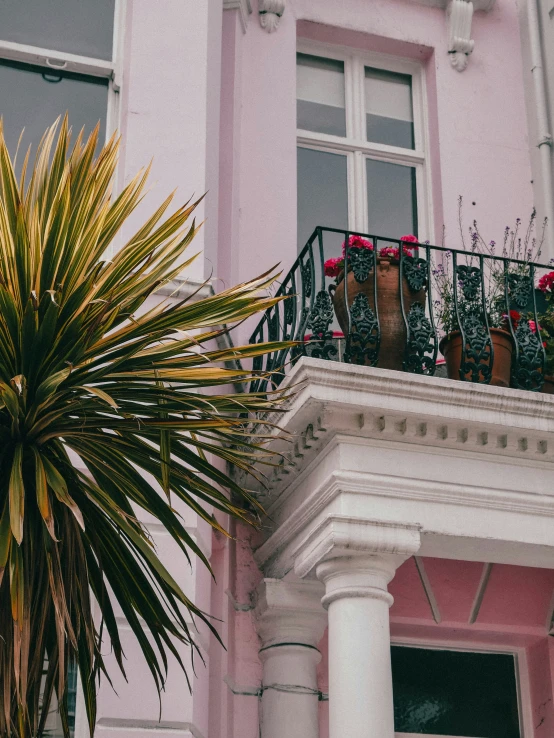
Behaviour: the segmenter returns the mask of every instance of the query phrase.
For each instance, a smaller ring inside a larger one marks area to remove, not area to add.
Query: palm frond
[[[281,395],[218,393],[214,388],[247,383],[252,376],[239,362],[285,347],[280,343],[214,350],[213,340],[222,330],[276,304],[269,290],[276,277],[272,272],[200,301],[146,301],[160,286],[176,277],[189,262],[187,249],[198,229],[193,217],[197,202],[189,202],[166,217],[172,201],[170,196],[110,260],[103,256],[127,218],[143,198],[148,171],[141,171],[115,198],[111,192],[119,142],[114,136],[95,158],[98,129],[86,141],[81,133],[72,145],[67,119],[45,133],[33,165],[18,182],[0,127],[0,682],[0,735],[23,737],[41,735],[52,698],[57,698],[65,734],[70,730],[67,715],[67,672],[71,659],[78,665],[91,731],[95,721],[97,677],[106,670],[101,653],[102,639],[108,642],[123,673],[125,665],[115,607],[121,608],[140,646],[157,689],[163,688],[170,653],[184,668],[176,643],[195,646],[188,622],[200,618],[215,632],[208,615],[199,610],[163,565],[139,516],[143,513],[158,519],[186,557],[197,557],[210,566],[171,503],[176,498],[217,529],[213,509],[253,523],[259,504],[221,469],[228,463],[249,471],[256,456],[264,460],[263,437],[251,438],[256,414],[280,408]],[[101,613],[100,623],[92,615],[93,600]]]

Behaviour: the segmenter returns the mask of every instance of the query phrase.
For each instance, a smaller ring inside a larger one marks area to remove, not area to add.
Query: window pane
[[[109,60],[112,56],[112,46],[115,0],[1,0],[0,5],[0,35],[3,40],[86,56]]]
[[[414,133],[411,80],[411,76],[365,67],[365,103],[367,140],[372,142],[386,144],[410,149],[414,149]]]
[[[427,735],[470,736],[477,738],[520,738],[514,657],[510,655],[500,654],[431,650],[395,646],[391,648],[393,680],[395,723],[395,731]]]
[[[4,61],[0,63],[0,114],[4,120],[4,131],[10,153],[14,156],[22,129],[25,128],[18,158],[20,166],[29,143],[33,145],[33,154],[46,128],[54,122],[58,116],[69,113],[69,122],[75,137],[83,125],[89,133],[100,120],[100,143],[104,143],[107,106],[108,84],[106,80],[75,74],[50,71],[46,72],[45,68]]]
[[[370,159],[366,159],[368,203],[368,221],[370,233],[379,236],[398,239],[402,236],[408,234],[417,235],[417,208],[415,167],[394,164]]]
[[[344,68],[343,62],[310,55],[297,54],[297,127],[300,129],[342,136],[346,136],[345,97]]]
[[[298,244],[300,250],[305,244],[317,225],[337,228],[348,228],[347,173],[347,163],[346,156],[304,148],[298,148]],[[333,244],[328,245],[333,248]]]

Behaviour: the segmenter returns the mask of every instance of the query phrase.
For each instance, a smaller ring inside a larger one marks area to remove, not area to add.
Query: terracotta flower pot
[[[377,366],[382,368],[402,370],[405,353],[406,330],[401,310],[399,283],[399,263],[393,263],[389,257],[377,257],[377,299],[380,333],[380,346]],[[351,309],[356,297],[361,293],[366,296],[371,310],[375,313],[375,292],[374,273],[372,268],[366,280],[360,283],[356,280],[352,270],[347,275],[347,290],[348,304]],[[345,286],[343,278],[338,284],[332,298],[337,319],[344,334],[348,335],[348,315],[345,303]],[[405,278],[403,284],[403,296],[406,316],[415,301],[425,305],[426,295],[425,289],[412,293]],[[363,362],[368,366],[372,362],[367,359]]]
[[[554,376],[545,376],[543,386],[541,390],[544,393],[550,394],[554,394]]]
[[[509,387],[510,383],[513,346],[511,334],[504,330],[491,328],[490,333],[494,354],[491,380],[490,384],[497,386]],[[462,339],[460,331],[454,331],[442,339],[439,345],[439,349],[445,358],[447,367],[447,374],[449,379],[460,380],[460,367],[462,359]],[[465,381],[472,381],[472,372],[468,371],[465,375]],[[468,363],[475,363],[473,359],[468,359]],[[478,378],[483,379],[483,375],[481,371]]]

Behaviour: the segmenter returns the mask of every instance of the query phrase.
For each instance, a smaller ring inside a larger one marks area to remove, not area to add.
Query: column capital
[[[407,559],[418,551],[421,546],[419,525],[404,525],[392,522],[369,520],[340,515],[329,515],[317,524],[305,537],[293,553],[295,561],[295,573],[300,577],[305,577],[326,561],[337,558],[372,557],[387,558],[389,562],[387,566],[392,567],[392,577],[396,569]],[[318,569],[319,578],[323,569]]]
[[[261,651],[279,645],[303,645],[316,649],[327,624],[327,616],[321,602],[326,589],[321,582],[309,580],[299,581],[288,581],[268,578],[262,581],[256,591],[256,605],[253,612],[259,637],[262,643]]]

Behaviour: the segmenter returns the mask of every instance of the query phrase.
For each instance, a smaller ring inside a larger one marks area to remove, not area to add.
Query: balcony
[[[545,382],[548,367],[545,346],[551,335],[547,332],[548,314],[544,295],[535,285],[552,267],[520,258],[510,258],[505,254],[525,256],[528,244],[514,244],[500,256],[494,254],[494,244],[484,253],[474,250],[457,250],[318,226],[281,284],[277,294],[286,298],[265,314],[250,339],[251,343],[286,340],[299,342],[291,349],[279,351],[257,360],[255,369],[273,374],[272,382],[279,384],[288,370],[303,356],[370,367],[391,369],[427,376],[437,375],[472,383],[504,386],[536,392],[550,391],[554,385]],[[266,390],[268,379],[255,381],[253,390]],[[338,257],[326,262],[331,253]]]
[[[318,227],[278,289],[285,299],[264,315],[250,341],[295,340],[295,346],[260,359],[253,388],[263,393],[276,386],[292,388],[286,413],[267,418],[266,434],[270,448],[279,453],[277,466],[259,468],[266,481],[253,489],[267,513],[255,559],[264,579],[258,588],[255,617],[262,644],[263,684],[304,685],[302,695],[284,696],[267,688],[261,700],[267,734],[303,736],[319,737],[315,699],[317,647],[325,626],[328,630],[329,736],[394,738],[390,632],[402,643],[445,643],[439,617],[431,624],[413,618],[389,622],[389,582],[410,557],[482,563],[486,572],[494,564],[554,569],[554,400],[548,391],[550,341],[548,295],[534,287],[549,283],[549,267],[527,260],[398,241]],[[512,650],[515,634],[501,622],[489,634],[472,620],[463,623],[455,618],[447,636],[471,647]],[[357,244],[345,250],[343,262],[325,266],[325,256],[341,255],[342,244]],[[252,489],[252,478],[239,475],[239,483]],[[533,733],[533,722],[527,721],[524,735]]]

